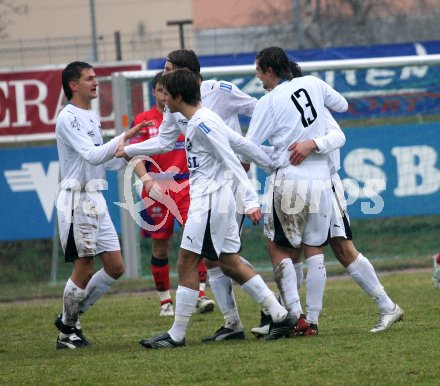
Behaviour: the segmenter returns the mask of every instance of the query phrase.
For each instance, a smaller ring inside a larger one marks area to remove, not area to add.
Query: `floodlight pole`
[[[98,62],[98,55],[97,40],[96,23],[95,4],[95,0],[90,0],[89,2],[90,12],[91,24],[92,38],[93,56],[93,60],[94,62]]]
[[[185,19],[187,20],[181,20],[169,21],[167,22],[167,26],[173,26],[177,25],[179,29],[180,47],[182,49],[186,48],[185,47],[184,40],[184,25],[194,24],[192,23],[194,22],[190,19]]]

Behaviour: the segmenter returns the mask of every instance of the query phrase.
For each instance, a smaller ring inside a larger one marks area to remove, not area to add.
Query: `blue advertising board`
[[[285,50],[289,58],[297,62],[317,61],[328,60],[353,59],[387,57],[438,54],[440,53],[440,41],[424,41],[408,43],[387,44],[358,46],[334,47],[297,50]],[[255,57],[257,52],[249,53],[227,54],[217,55],[198,55],[201,67],[229,66],[236,65],[251,65],[255,63]],[[153,70],[162,70],[165,62],[165,58],[153,58],[148,61],[147,68]]]
[[[56,214],[55,203],[55,197],[59,176],[59,167],[57,147],[51,146],[11,149],[0,149],[0,156],[1,171],[0,180],[0,189],[2,200],[0,200],[0,210],[2,214],[2,219],[0,229],[0,240],[15,240],[53,238]],[[108,190],[104,192],[112,219],[118,231],[120,227],[119,214],[119,207],[112,203],[119,201],[118,197],[117,176],[116,172],[107,172]]]

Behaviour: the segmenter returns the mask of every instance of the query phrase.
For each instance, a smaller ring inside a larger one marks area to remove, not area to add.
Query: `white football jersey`
[[[188,122],[185,141],[186,149],[188,160],[188,165],[190,172],[190,197],[193,198],[201,197],[219,190],[224,185],[233,178],[247,185],[247,197],[243,198],[245,205],[245,210],[255,207],[259,207],[258,197],[243,168],[234,153],[230,145],[226,131],[230,129],[225,124],[219,115],[207,108],[200,108]],[[257,152],[261,152],[265,156],[264,152],[255,145],[251,144]]]
[[[276,162],[275,167],[285,167],[290,165],[288,148],[290,144],[325,136],[325,106],[337,112],[343,112],[347,110],[348,104],[344,97],[326,83],[318,78],[311,76],[305,76],[281,83],[258,101],[253,114],[248,132],[246,137],[258,145],[268,140],[274,147],[273,158]],[[307,159],[325,160],[326,156],[318,153],[311,153]]]
[[[257,102],[256,98],[250,96],[242,91],[235,84],[225,81],[208,80],[201,83],[201,93],[202,105],[209,108],[220,116],[226,124],[228,126],[241,135],[242,132],[238,117],[238,113],[244,115],[251,117]]]
[[[323,137],[315,138],[314,140],[319,150],[318,149],[317,153],[322,154],[326,154],[329,168],[331,174],[336,173],[340,168],[340,153],[339,149],[345,144],[346,138],[339,125],[333,117],[330,112],[326,107],[325,109],[325,136]]]
[[[108,168],[117,168],[127,164],[124,159],[113,159],[113,156],[117,149],[120,140],[124,135],[124,133],[116,137],[104,144],[101,130],[101,126],[99,118],[96,113],[91,110],[82,109],[68,103],[61,111],[57,118],[56,127],[56,139],[60,164],[61,182],[61,187],[65,189],[78,188],[77,183],[84,189],[90,181],[101,180],[105,180],[105,170]],[[93,183],[87,188],[99,190],[103,189],[102,185],[98,183]]]

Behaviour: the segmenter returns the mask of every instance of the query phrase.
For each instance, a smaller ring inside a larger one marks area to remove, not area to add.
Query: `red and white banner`
[[[0,142],[7,137],[14,137],[19,136],[17,140],[28,138],[49,137],[54,132],[57,115],[66,103],[61,82],[61,74],[64,67],[55,66],[38,69],[34,68],[15,70],[0,70]],[[100,114],[103,129],[110,129],[114,128],[111,82],[100,82],[98,90],[98,97],[92,107]],[[98,77],[108,76],[115,72],[137,70],[143,70],[142,62],[134,63],[97,64],[94,68]]]

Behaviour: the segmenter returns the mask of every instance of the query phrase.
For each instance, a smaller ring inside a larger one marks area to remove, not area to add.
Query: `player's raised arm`
[[[85,131],[76,129],[75,124],[75,120],[69,119],[71,118],[66,113],[65,116],[60,115],[57,124],[57,136],[61,138],[79,153],[79,155],[92,165],[96,166],[104,163],[112,159],[117,149],[120,139],[124,137],[124,133],[99,146],[95,145],[92,139]]]
[[[164,119],[159,128],[159,134],[155,137],[142,142],[125,146],[124,151],[125,155],[132,157],[140,155],[151,155],[164,153],[173,149],[178,137],[180,133],[180,129],[175,125],[170,112],[164,112]],[[117,156],[124,156],[120,151]]]

